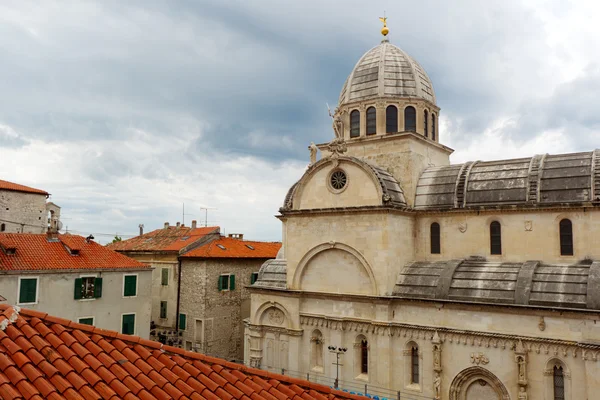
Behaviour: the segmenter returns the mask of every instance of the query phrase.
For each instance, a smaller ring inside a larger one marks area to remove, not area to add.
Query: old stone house
[[[176,313],[179,296],[179,256],[220,236],[220,227],[197,227],[196,221],[192,221],[192,226],[186,226],[179,223],[173,226],[166,222],[163,228],[144,233],[130,239],[112,243],[106,246],[110,249],[153,267],[151,294],[151,303],[152,339],[158,339],[159,334],[169,336],[172,341],[176,334],[177,322]]]
[[[243,239],[241,234],[218,238],[182,255],[181,260],[182,275],[180,317],[179,327],[186,350],[192,350],[227,359],[242,360],[244,352],[243,335],[243,319],[250,317],[250,294],[247,287],[254,283],[257,278],[260,267],[266,260],[274,258],[281,247],[281,243],[249,241]]]
[[[45,233],[50,226],[59,227],[60,215],[60,207],[53,203],[46,200],[51,196],[48,192],[4,180],[0,180],[0,232],[13,233]]]
[[[440,143],[438,119],[440,112],[430,79],[421,65],[385,38],[361,57],[343,86],[333,120],[335,137],[331,142],[311,147],[311,163],[304,175],[290,189],[277,216],[283,223],[283,249],[276,260],[265,262],[251,291],[251,313],[245,329],[246,363],[272,370],[286,369],[329,379],[336,378],[336,354],[327,348],[347,349],[341,356],[340,385],[369,385],[400,393],[402,398],[419,397],[450,400],[501,399],[572,400],[597,398],[600,390],[600,245],[600,151],[553,155],[543,154],[519,159],[451,164],[449,157],[453,150]],[[316,147],[322,152],[321,160],[316,159]]]
[[[122,255],[81,236],[65,234],[60,235],[51,231],[46,234],[14,233],[0,233],[0,292],[9,304],[16,305],[51,314],[78,322],[147,338],[150,330],[150,292],[152,271],[149,266]]]

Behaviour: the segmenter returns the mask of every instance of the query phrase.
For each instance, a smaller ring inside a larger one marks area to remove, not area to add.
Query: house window
[[[436,119],[435,114],[432,113],[431,116],[431,138],[434,142],[436,139]]]
[[[430,240],[431,254],[440,254],[441,250],[440,235],[440,225],[435,222],[431,224],[430,229]]]
[[[167,318],[167,301],[161,301],[160,304],[160,318],[165,319]]]
[[[81,278],[76,278],[74,288],[74,299],[87,299],[100,298],[102,294],[102,278],[92,277],[83,277]]]
[[[497,221],[493,221],[490,225],[490,251],[492,255],[498,255],[502,254],[501,237],[501,224]]]
[[[180,313],[179,316],[179,325],[178,329],[181,330],[186,330],[187,315],[185,314]]]
[[[350,137],[359,137],[360,135],[360,112],[357,110],[353,110],[350,115]]]
[[[219,276],[218,283],[218,290],[221,291],[227,291],[227,290],[231,291],[235,289],[235,275],[231,274],[224,274]]]
[[[251,273],[251,276],[250,281],[251,285],[255,283],[258,279],[258,272],[255,272]]]
[[[361,364],[361,373],[364,374],[368,374],[368,344],[367,340],[361,340],[360,344]]]
[[[417,347],[416,345],[411,347],[411,384],[418,384],[419,382],[419,354],[418,345]]]
[[[164,286],[168,286],[169,282],[169,268],[162,268],[161,271],[161,285]]]
[[[389,133],[393,133],[398,131],[398,110],[396,106],[391,105],[386,108],[386,132]]]
[[[4,232],[6,230],[6,226],[3,222],[1,225],[0,223],[0,232]]]
[[[78,318],[78,323],[88,325],[94,326],[94,317],[80,317],[82,318]]]
[[[123,288],[123,296],[126,297],[135,297],[137,294],[137,275],[124,275]]]
[[[376,111],[375,107],[370,107],[367,109],[366,116],[366,123],[367,132],[366,130],[367,135],[377,134],[376,133]]]
[[[555,365],[553,369],[553,400],[564,400],[565,398],[564,378],[564,374],[562,366]]]
[[[131,314],[123,314],[122,317],[122,326],[121,333],[125,334],[134,335],[135,329],[135,314],[133,313]]]
[[[424,110],[424,135],[427,139],[428,135],[428,111],[426,110]]]
[[[559,222],[560,240],[560,247],[561,255],[571,256],[574,254],[573,247],[573,243],[572,224],[569,219],[564,219]]]
[[[38,278],[36,277],[34,278],[19,278],[19,293],[18,297],[19,301],[19,304],[34,304],[38,302]]]
[[[404,109],[405,124],[404,129],[405,131],[416,132],[416,111],[414,107],[410,106],[409,106]]]

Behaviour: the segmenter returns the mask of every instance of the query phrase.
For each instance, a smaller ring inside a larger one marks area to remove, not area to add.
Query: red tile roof
[[[220,258],[275,258],[282,244],[279,242],[266,242],[248,241],[227,237],[220,237],[219,239],[210,242],[186,253],[182,257]]]
[[[0,190],[5,190],[21,192],[40,194],[48,196],[50,194],[43,190],[33,188],[8,181],[0,180]]]
[[[84,237],[76,235],[58,235],[58,241],[48,241],[47,234],[35,234],[19,233],[15,234],[5,233],[0,233],[0,270],[5,271],[38,270],[90,269],[139,268],[149,268],[148,266],[119,253],[111,250],[93,241],[87,242]],[[7,254],[7,249],[15,249],[14,254]],[[78,255],[73,255],[72,251],[78,251]]]
[[[191,227],[181,227],[172,226],[167,228],[158,229],[130,239],[109,244],[107,247],[116,251],[172,251],[177,252],[189,245],[203,238],[208,234],[213,233],[219,233],[220,227],[204,227],[192,229]]]
[[[76,323],[32,310],[21,310],[17,313],[18,308],[0,304],[0,399],[88,399],[187,399],[302,400],[366,399],[359,396],[335,390],[329,387],[290,377],[259,370],[140,338]]]

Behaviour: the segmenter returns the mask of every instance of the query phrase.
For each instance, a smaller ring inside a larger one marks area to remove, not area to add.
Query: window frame
[[[573,226],[572,221],[568,218],[562,218],[559,223],[559,237],[560,255],[568,257],[574,256]],[[563,226],[563,222],[568,222],[568,226],[569,232],[562,232],[567,227]],[[569,243],[565,243],[565,238],[568,238]],[[570,252],[564,251],[570,248]]]
[[[397,133],[399,129],[398,130],[399,112],[398,107],[394,105],[388,105],[386,108],[386,133]],[[392,114],[388,111],[393,108],[394,110],[395,108],[395,117]],[[395,124],[393,124],[394,121],[391,121],[395,118],[395,120]],[[391,131],[390,128],[392,125],[393,125],[393,127]]]
[[[79,299],[77,300],[86,300],[84,301],[94,300],[96,299],[95,294],[96,288],[95,290],[96,285],[96,281],[97,275],[95,274],[86,274],[84,275],[80,275],[79,278],[83,280],[84,279],[88,279],[93,278],[94,280],[94,289],[91,297],[84,297],[83,294],[83,287],[82,290],[82,297]]]
[[[430,225],[430,254],[434,254],[438,255],[441,254],[441,227],[439,223],[437,222],[432,222]],[[437,226],[437,235],[434,236],[434,226]]]
[[[353,138],[360,137],[360,132],[361,118],[359,109],[355,109],[351,111],[349,115],[350,119],[350,125],[349,134],[350,138]],[[356,126],[354,125],[353,118],[352,119],[353,114],[358,116],[357,117]],[[356,134],[353,133],[356,128]]]
[[[125,273],[123,274],[122,285],[122,298],[135,298],[138,296],[139,288],[139,278],[138,273]],[[129,276],[135,276],[136,278],[136,284],[135,295],[125,295],[125,285],[126,277],[128,277]]]
[[[137,313],[135,312],[129,312],[127,313],[123,313],[122,312],[120,321],[121,321],[120,333],[123,334],[133,335],[133,336],[137,335]],[[128,315],[132,315],[134,316],[133,329],[133,333],[124,333],[123,330],[123,322],[124,316],[130,316]]]
[[[411,346],[410,363],[411,367],[410,376],[410,385],[420,385],[420,369],[419,348],[416,344]]]
[[[170,274],[169,272],[170,268],[168,267],[161,267],[161,286],[169,286],[169,280]],[[165,270],[166,272],[166,284],[165,281]]]
[[[427,109],[425,109],[424,112],[424,137],[427,138],[429,137],[428,133],[429,117],[428,119],[429,114]]]
[[[39,276],[19,276],[18,278],[17,293],[17,305],[34,305],[39,304],[39,291],[40,281]],[[36,281],[36,290],[35,301],[33,302],[20,302],[21,290],[21,281],[24,279],[35,279]]]
[[[0,232],[5,232],[6,230],[6,225],[5,223],[1,223],[0,226]]]
[[[92,320],[92,324],[89,326],[95,326],[95,317],[93,316],[87,316],[83,317],[78,317],[77,319],[77,323],[81,324],[85,324],[81,322],[81,320],[86,319],[90,319]],[[86,325],[88,325],[87,323]]]
[[[435,113],[432,112],[431,115],[431,139],[434,141],[436,141],[436,117]]]
[[[493,220],[495,221],[490,222],[489,227],[490,249],[490,255],[502,255],[502,224],[497,220]],[[497,233],[493,231],[493,227],[498,226],[498,231]],[[494,243],[494,238],[498,238],[498,243]]]
[[[368,377],[369,369],[369,346],[368,341],[365,337],[365,339],[361,339],[360,344],[360,373],[363,375],[367,375]]]
[[[565,370],[562,365],[554,365],[552,371],[552,400],[566,400]],[[558,397],[557,394],[557,377],[559,376],[556,371],[560,371],[560,376],[562,379],[562,396]]]
[[[180,312],[178,316],[178,330],[181,331],[186,331],[187,329],[187,313],[182,313]],[[185,323],[183,328],[182,329],[181,318],[183,315],[184,321]]]
[[[417,118],[416,109],[415,107],[411,105],[407,105],[403,110],[404,114],[404,131],[407,132],[412,132],[416,133],[417,131]],[[411,113],[413,113],[412,117],[413,117],[412,123],[410,127],[408,126],[408,122],[409,118],[407,118],[407,113],[409,109],[412,109]],[[413,129],[408,129],[411,128]]]
[[[367,136],[371,136],[377,134],[377,111],[375,107],[371,106],[366,109],[366,134]]]
[[[168,317],[168,301],[164,300],[160,300],[159,307],[159,318],[162,319],[167,319]],[[165,306],[164,309],[164,318],[163,315],[163,302]]]
[[[218,290],[219,292],[230,291],[234,291],[235,289],[235,274],[233,273],[223,273],[218,275]],[[226,276],[228,277],[227,282],[227,286],[228,287],[224,288],[221,282],[221,278]],[[233,280],[231,278],[233,275]],[[233,281],[233,285],[232,284]]]
[[[251,285],[255,283],[258,279],[259,272],[252,272],[251,275],[250,279],[250,283]]]

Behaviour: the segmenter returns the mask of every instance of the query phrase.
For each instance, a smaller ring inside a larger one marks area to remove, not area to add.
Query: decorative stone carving
[[[520,339],[515,348],[515,361],[517,364],[517,382],[519,386],[519,395],[518,399],[527,399],[528,396],[527,391],[528,380],[527,379],[527,350]]]
[[[467,224],[466,222],[463,222],[459,223],[459,224],[458,228],[461,233],[465,233],[467,229]]]
[[[538,324],[538,328],[541,330],[539,331],[543,331],[547,328],[546,327],[545,321],[543,316],[541,316]]]
[[[472,364],[481,365],[485,365],[489,363],[489,358],[479,351],[478,353],[471,353],[471,362]]]
[[[268,312],[268,319],[270,323],[277,325],[281,325],[283,323],[284,319],[284,315],[282,311],[278,309],[274,308]]]
[[[441,344],[441,340],[437,331],[436,330],[432,339],[433,349],[433,358],[434,380],[433,384],[434,394],[434,400],[440,400],[441,392],[441,373],[442,369],[441,358],[441,350],[442,352]]]
[[[316,161],[317,152],[318,148],[312,141],[309,147],[310,155],[310,163],[311,165],[315,163]]]
[[[525,231],[532,231],[533,229],[533,222],[530,220],[526,221],[525,222]]]
[[[441,395],[441,378],[439,373],[437,371],[436,373],[433,384],[434,388],[434,398],[435,400],[439,400]]]
[[[336,157],[340,155],[341,155],[347,151],[347,147],[346,143],[343,138],[334,138],[328,145],[328,150],[332,153],[332,157]]]

